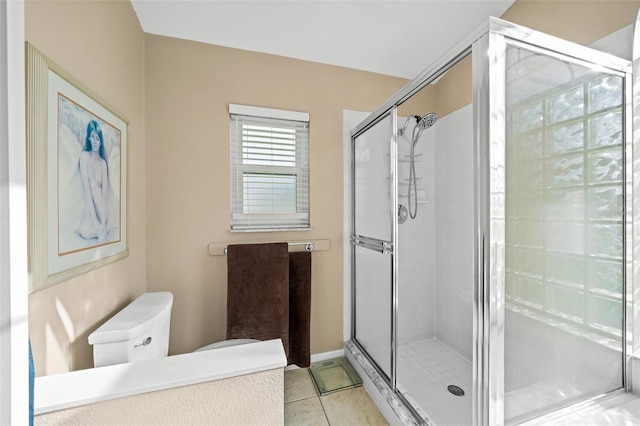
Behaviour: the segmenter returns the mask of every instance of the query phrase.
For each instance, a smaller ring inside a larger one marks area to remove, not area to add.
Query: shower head
[[[429,128],[434,125],[438,118],[438,117],[436,113],[429,113],[418,119],[417,126],[421,131],[426,129]]]
[[[398,131],[398,135],[401,136],[403,135],[409,123],[412,119],[416,119],[416,127],[413,131],[417,130],[420,132],[434,125],[438,117],[436,113],[428,113],[424,116],[414,115],[409,115],[406,120],[402,128]]]
[[[438,118],[437,113],[427,113],[427,114],[419,118],[415,127],[414,128],[413,147],[417,144],[423,131],[433,126]]]

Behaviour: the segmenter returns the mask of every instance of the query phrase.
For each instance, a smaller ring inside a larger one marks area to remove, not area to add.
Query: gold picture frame
[[[127,217],[128,120],[89,89],[76,80],[27,42],[26,48],[27,88],[27,198],[30,293],[85,273],[128,256]]]

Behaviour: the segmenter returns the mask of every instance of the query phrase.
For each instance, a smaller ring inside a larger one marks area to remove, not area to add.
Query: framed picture
[[[27,43],[27,172],[30,292],[36,291],[128,256],[127,227],[127,167],[128,121],[97,96],[58,67],[31,45]]]

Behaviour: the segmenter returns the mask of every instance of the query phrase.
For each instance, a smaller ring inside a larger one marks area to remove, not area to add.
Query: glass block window
[[[558,321],[618,340],[622,334],[623,249],[623,192],[624,186],[623,81],[621,77],[583,70],[580,75],[572,75],[560,85],[537,79],[538,87],[530,87],[535,79],[528,75],[527,87],[512,80],[514,96],[507,99],[507,170],[506,239],[507,261],[506,275],[508,303],[554,321]],[[558,67],[553,76],[569,75],[569,67]]]
[[[230,105],[231,198],[231,230],[276,230],[309,229],[308,133],[309,115],[304,113],[236,105]]]

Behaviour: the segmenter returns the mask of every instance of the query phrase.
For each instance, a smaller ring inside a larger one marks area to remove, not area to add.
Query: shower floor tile
[[[400,345],[399,349],[398,370],[398,385],[403,393],[407,394],[440,426],[469,425],[472,420],[471,386],[472,382],[472,363],[437,339],[429,339]],[[450,385],[455,385],[463,389],[465,393],[463,396],[455,396],[446,389]]]

